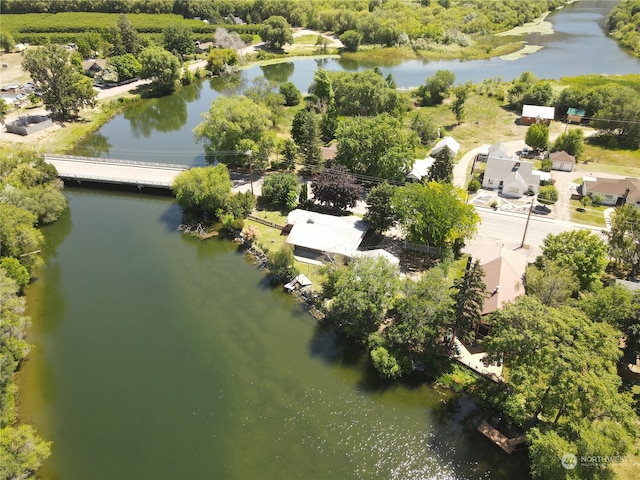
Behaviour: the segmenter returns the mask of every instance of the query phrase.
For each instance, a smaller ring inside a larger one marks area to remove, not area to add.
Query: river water
[[[266,284],[262,275],[226,240],[213,239],[202,242],[176,232],[182,215],[170,197],[71,188],[66,191],[71,210],[59,222],[44,229],[47,242],[47,262],[28,292],[28,312],[34,320],[28,339],[35,345],[21,373],[21,403],[24,421],[33,423],[44,437],[54,441],[53,453],[41,472],[44,479],[307,478],[359,478],[502,479],[527,478],[527,454],[504,455],[475,431],[479,416],[471,401],[431,387],[420,378],[391,384],[378,380],[361,350],[341,340],[330,327],[317,322],[288,296]],[[191,132],[213,99],[260,75],[279,81],[292,80],[305,91],[319,62],[305,60],[268,67],[254,67],[233,78],[215,79],[183,89],[171,97],[142,102],[125,110],[79,147],[77,153],[124,158],[191,164],[202,160],[202,147],[195,143]],[[450,68],[460,82],[499,75],[507,79],[526,70],[550,78],[581,73],[639,73],[639,63],[610,43],[597,26],[612,4],[583,1],[550,16],[560,34],[534,40],[546,43],[543,50],[511,64],[499,59],[479,62],[410,62],[381,68],[392,73],[401,87],[422,83],[431,70]],[[597,51],[598,46],[607,50],[598,66],[588,57],[575,56],[573,47]],[[352,70],[373,67],[332,60],[320,62],[323,68]],[[549,66],[558,48],[582,62],[561,61]],[[602,63],[617,56],[613,65]]]

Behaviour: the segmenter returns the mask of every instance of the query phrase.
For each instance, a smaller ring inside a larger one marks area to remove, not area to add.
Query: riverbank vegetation
[[[25,301],[22,293],[42,263],[41,253],[44,247],[44,237],[37,227],[57,220],[67,208],[66,198],[61,194],[62,182],[57,178],[55,168],[49,165],[34,151],[27,149],[3,147],[0,151],[0,478],[27,478],[36,472],[43,460],[49,456],[51,443],[40,438],[31,426],[18,423],[17,392],[14,375],[31,348],[25,339],[30,320],[24,313]]]
[[[622,0],[614,7],[608,16],[607,21],[607,27],[611,36],[621,45],[632,53],[635,57],[640,57],[640,14],[640,3],[636,0]]]

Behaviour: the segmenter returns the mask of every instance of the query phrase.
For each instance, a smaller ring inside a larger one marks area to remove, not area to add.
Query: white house
[[[433,157],[438,153],[445,148],[448,148],[451,152],[454,159],[460,148],[460,144],[451,136],[444,137],[435,145],[430,154],[431,157]]]
[[[411,172],[407,176],[407,180],[420,182],[423,178],[427,176],[435,160],[431,157],[426,157],[428,158],[415,160]]]
[[[351,257],[358,248],[368,229],[367,224],[360,218],[356,216],[345,216],[341,217],[317,213],[299,209],[295,209],[288,214],[286,227],[290,229],[286,243],[294,246],[294,255],[301,261],[317,262],[316,258],[325,254],[338,254]]]
[[[555,108],[553,107],[532,105],[524,105],[522,110],[521,121],[522,125],[530,125],[536,123],[541,123],[549,126],[555,115]]]
[[[508,158],[502,158],[489,156],[487,160],[482,187],[489,189],[501,189],[502,196],[517,198],[521,197],[525,192],[530,191],[537,193],[540,183],[540,177],[534,173],[534,163],[520,160],[516,157]]]

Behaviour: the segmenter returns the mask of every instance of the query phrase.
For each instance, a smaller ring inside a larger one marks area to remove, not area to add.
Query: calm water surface
[[[316,478],[356,478],[509,479],[526,477],[526,455],[518,454],[507,457],[473,430],[477,415],[471,402],[431,388],[423,382],[390,384],[378,381],[361,350],[342,342],[331,328],[318,323],[287,295],[266,285],[262,274],[226,240],[199,241],[176,231],[182,215],[170,198],[69,189],[70,215],[45,230],[50,256],[37,282],[28,291],[29,314],[34,318],[29,340],[35,345],[22,374],[24,420],[34,423],[44,437],[55,441],[53,453],[42,472],[45,479]]]

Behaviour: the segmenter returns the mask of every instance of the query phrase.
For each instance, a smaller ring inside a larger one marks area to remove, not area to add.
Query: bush
[[[353,52],[357,51],[362,40],[362,35],[354,30],[349,30],[340,35],[339,39],[343,44],[346,51]]]
[[[476,179],[474,179],[469,182],[468,189],[469,192],[474,193],[478,191],[481,187],[481,186],[480,182]]]
[[[547,159],[546,159],[542,161],[541,170],[545,172],[551,172],[553,163],[551,160]]]
[[[558,198],[558,191],[556,187],[552,185],[548,185],[546,186],[540,187],[538,194],[538,202],[545,204],[553,204],[557,202]]]
[[[295,106],[299,104],[302,98],[300,92],[293,82],[286,82],[281,84],[279,88],[279,93],[283,95],[285,99],[285,106]]]
[[[285,244],[278,251],[268,253],[267,266],[267,271],[272,280],[279,282],[288,282],[299,273],[293,265],[294,261],[293,248],[289,245]]]
[[[277,207],[281,207],[289,209],[295,208],[298,200],[299,187],[298,180],[295,174],[282,172],[277,172],[266,177],[263,183],[262,190],[262,197],[268,202]]]

